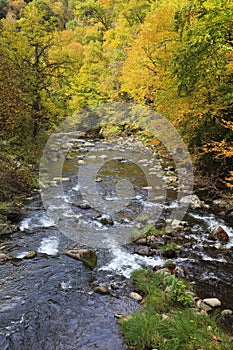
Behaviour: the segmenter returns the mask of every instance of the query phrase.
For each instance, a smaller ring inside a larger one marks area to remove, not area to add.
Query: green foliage
[[[185,283],[178,279],[173,275],[156,274],[146,271],[134,271],[132,275],[136,289],[146,294],[146,302],[141,311],[134,313],[129,319],[121,321],[121,330],[125,341],[136,350],[156,349],[163,350],[195,350],[200,348],[207,350],[223,350],[230,349],[233,345],[232,337],[225,334],[222,330],[217,327],[215,319],[201,314],[194,309],[188,307],[193,305],[192,300],[187,297],[187,287]],[[183,305],[180,309],[177,301]]]
[[[173,275],[166,275],[163,280],[163,282],[166,288],[165,291],[170,293],[171,299],[180,303],[185,306],[190,307],[194,305],[193,298],[191,295],[187,294],[187,292],[189,288],[188,287],[182,280],[178,279]]]
[[[177,250],[181,247],[179,245],[173,242],[169,243],[160,248],[161,253],[166,253],[168,251],[173,250]]]

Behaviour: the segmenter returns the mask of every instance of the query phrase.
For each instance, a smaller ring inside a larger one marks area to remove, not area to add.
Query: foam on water
[[[44,214],[40,216],[36,215],[35,216],[23,219],[19,225],[20,230],[23,231],[32,229],[40,227],[45,227],[45,228],[54,226],[55,225],[55,221],[51,218],[50,218],[46,215]]]
[[[109,271],[122,275],[127,278],[130,278],[132,271],[145,268],[147,266],[152,266],[150,267],[158,266],[162,265],[165,261],[159,257],[146,257],[131,253],[121,247],[116,245],[111,250],[114,257],[113,258],[107,265],[101,267],[100,270]]]
[[[80,191],[80,187],[79,184],[76,184],[73,188],[72,186],[72,190],[77,191],[77,192]]]
[[[38,252],[53,256],[54,254],[55,256],[58,252],[58,250],[59,240],[57,236],[53,236],[46,238],[42,239],[40,246],[38,249]]]
[[[196,219],[203,221],[207,225],[208,229],[210,232],[217,227],[220,226],[226,231],[230,239],[230,242],[225,246],[229,247],[233,245],[233,228],[226,225],[224,221],[215,217],[213,214],[211,214],[207,216],[202,216],[197,214],[191,213],[189,214],[194,217]]]

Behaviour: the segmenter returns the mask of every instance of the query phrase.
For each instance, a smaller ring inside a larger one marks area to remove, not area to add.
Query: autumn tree
[[[51,126],[64,116],[63,108],[65,101],[65,97],[55,92],[59,90],[60,84],[64,83],[66,69],[69,62],[61,58],[57,60],[53,59],[51,53],[54,48],[60,45],[55,33],[57,22],[57,18],[44,9],[44,3],[32,2],[26,6],[23,16],[18,20],[2,20],[2,24],[0,44],[6,53],[10,62],[14,69],[21,73],[21,81],[20,88],[22,95],[22,99],[30,111],[33,135],[37,136],[40,128],[48,130]]]

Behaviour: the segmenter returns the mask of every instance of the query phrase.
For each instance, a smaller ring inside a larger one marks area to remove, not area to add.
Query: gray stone
[[[95,252],[91,250],[87,249],[81,249],[77,250],[75,249],[73,250],[68,250],[65,254],[75,259],[82,261],[84,265],[90,268],[90,269],[94,269],[96,267],[97,263],[97,256]]]

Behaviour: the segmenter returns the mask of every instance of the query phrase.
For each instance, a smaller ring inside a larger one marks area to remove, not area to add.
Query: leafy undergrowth
[[[131,316],[121,321],[121,329],[124,339],[133,350],[224,350],[233,349],[233,339],[217,326],[216,317],[210,317],[197,311],[194,307],[194,302],[193,297],[189,294],[190,287],[185,283],[174,275],[162,273],[158,274],[146,270],[142,271],[133,271],[132,278],[135,285],[135,289],[145,295],[145,302],[143,308]]]

